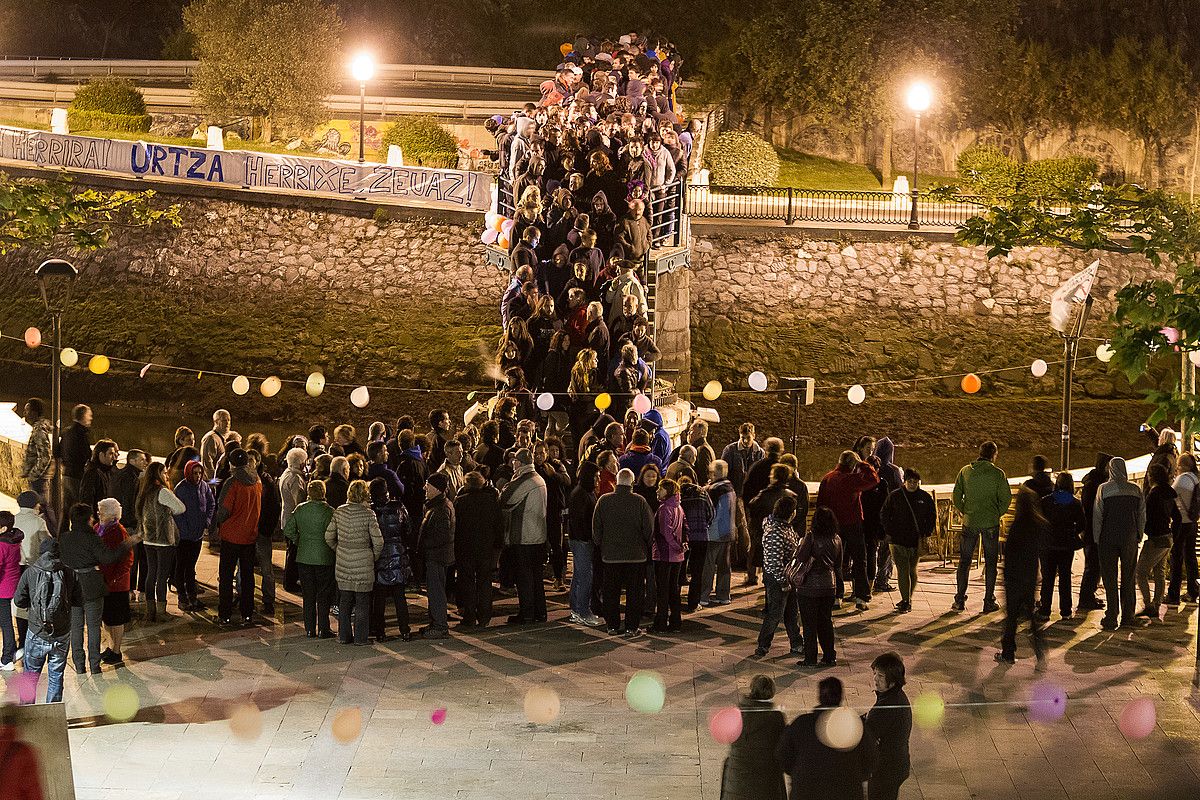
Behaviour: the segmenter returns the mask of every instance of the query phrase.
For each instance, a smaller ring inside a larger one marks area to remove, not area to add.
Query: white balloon
[[[60,360],[64,367],[73,367],[78,363],[79,357],[78,352],[74,349],[69,347],[67,348],[63,348],[60,353]]]
[[[244,395],[249,391],[250,387],[249,379],[245,376],[239,375],[232,381],[232,389],[236,395]]]
[[[543,411],[549,411],[554,405],[554,397],[552,393],[544,392],[537,396],[536,401],[537,408]]]
[[[275,376],[270,376],[261,383],[260,391],[264,397],[270,398],[275,396],[281,390],[281,380]]]
[[[842,751],[853,750],[860,743],[863,733],[863,726],[860,718],[851,708],[840,706],[822,714],[817,721],[816,732],[819,740],[827,746]]]
[[[754,371],[749,375],[748,380],[749,386],[754,390],[760,392],[765,391],[768,386],[768,380],[766,375],[761,371]]]
[[[856,384],[849,388],[847,395],[849,402],[855,405],[861,404],[865,401],[866,393],[863,386]]]
[[[369,389],[365,386],[359,386],[352,391],[350,397],[351,403],[358,408],[364,408],[369,404],[370,400]]]
[[[1115,352],[1108,342],[1106,342],[1099,345],[1096,350],[1096,355],[1099,360],[1104,363],[1108,363],[1112,358]]]
[[[1037,359],[1031,363],[1031,372],[1034,377],[1042,378],[1047,373],[1048,365],[1046,361],[1042,359]]]
[[[317,397],[321,395],[325,386],[326,381],[323,374],[319,372],[313,372],[307,377],[306,384],[306,393],[312,397]]]
[[[1199,350],[1189,352],[1189,359],[1194,366],[1200,367],[1200,350]]]

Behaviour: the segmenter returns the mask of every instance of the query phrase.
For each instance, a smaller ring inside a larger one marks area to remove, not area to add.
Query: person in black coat
[[[1037,455],[1032,458],[1031,469],[1031,477],[1024,482],[1023,487],[1033,490],[1040,499],[1050,494],[1055,490],[1054,482],[1048,469],[1048,461],[1045,456]]]
[[[841,705],[843,694],[842,682],[833,676],[821,680],[818,686],[819,705],[812,711],[799,716],[784,730],[776,749],[776,757],[783,770],[791,779],[790,800],[863,800],[863,783],[874,773],[879,754],[875,737],[865,732],[857,746],[845,751],[833,748],[820,741],[819,723],[823,717]]]
[[[1080,501],[1074,497],[1074,479],[1068,471],[1062,471],[1056,478],[1055,491],[1042,497],[1041,510],[1048,523],[1047,534],[1043,541],[1040,557],[1042,579],[1038,615],[1042,620],[1049,620],[1056,577],[1059,583],[1059,610],[1064,620],[1072,616],[1072,598],[1071,591],[1072,567],[1075,551],[1084,546],[1084,541],[1091,538],[1084,509]]]
[[[785,800],[786,787],[775,756],[775,750],[785,726],[785,714],[774,707],[775,683],[768,675],[756,675],[751,681],[749,693],[739,702],[742,722],[741,733],[731,745],[722,770],[720,800]]]
[[[394,604],[401,640],[410,641],[411,633],[405,588],[412,578],[412,571],[404,542],[409,537],[410,519],[401,501],[391,496],[387,480],[381,476],[370,480],[371,506],[376,516],[384,543],[382,551],[375,563],[375,582],[371,599],[369,626],[370,635],[380,643],[390,641],[393,637],[386,634],[386,607],[389,600]]]
[[[1077,608],[1084,611],[1101,609],[1105,607],[1105,602],[1096,596],[1100,578],[1100,567],[1097,543],[1094,536],[1086,535],[1084,541],[1084,565]],[[1101,484],[1108,480],[1108,465],[1114,456],[1106,453],[1098,453],[1095,467],[1082,479],[1080,500],[1084,511],[1087,533],[1093,530],[1092,517],[1098,490]]]
[[[877,697],[875,705],[864,718],[865,725],[864,734],[873,736],[877,742],[879,754],[878,765],[868,781],[868,800],[896,800],[901,785],[908,777],[911,769],[909,747],[913,721],[909,700],[903,690],[905,683],[905,666],[900,656],[894,652],[887,652],[875,658],[871,664]]]
[[[112,497],[111,482],[118,456],[118,447],[116,442],[108,439],[103,439],[96,443],[90,458],[84,469],[78,488],[77,502],[87,504],[95,514],[100,500]]]
[[[890,549],[896,568],[901,601],[894,606],[898,613],[908,613],[912,609],[911,600],[918,581],[919,550],[922,539],[932,534],[936,527],[936,507],[933,497],[927,492],[920,488],[921,476],[916,470],[908,468],[903,471],[903,485],[889,494],[883,505],[880,517],[883,532],[890,542]]]
[[[497,555],[503,545],[503,517],[497,490],[488,484],[480,472],[475,471],[465,474],[463,488],[457,495],[454,505],[456,525],[454,544],[457,571],[456,596],[462,620],[460,627],[487,627],[492,615],[492,574],[496,567]]]
[[[265,464],[260,460],[257,472],[262,483],[261,503],[256,544],[256,561],[261,576],[262,610],[263,614],[269,617],[274,614],[276,595],[276,582],[274,573],[273,552],[274,537],[280,528],[282,508],[282,501],[277,481]],[[245,575],[244,590],[254,593],[253,575]]]
[[[1011,664],[1015,662],[1017,625],[1024,618],[1030,619],[1030,632],[1036,656],[1039,662],[1044,658],[1040,624],[1034,612],[1034,599],[1036,590],[1039,553],[1046,535],[1047,523],[1040,510],[1040,500],[1032,489],[1022,488],[1016,496],[1013,520],[1008,529],[1004,563],[1005,617],[1001,651],[994,655],[997,662]]]

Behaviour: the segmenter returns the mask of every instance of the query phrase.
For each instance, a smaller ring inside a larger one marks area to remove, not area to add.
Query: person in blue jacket
[[[673,447],[669,433],[665,430],[663,418],[657,409],[652,409],[643,414],[641,426],[652,434],[651,439],[651,452],[659,458],[661,464],[668,464]],[[702,480],[706,480],[708,476],[697,476]]]
[[[184,478],[174,488],[174,493],[184,505],[186,511],[173,517],[179,533],[177,552],[175,582],[179,596],[179,607],[186,611],[198,611],[204,607],[197,599],[196,566],[201,551],[205,533],[211,524],[216,506],[216,500],[211,487],[205,478],[204,468],[199,460],[188,461],[184,468]]]

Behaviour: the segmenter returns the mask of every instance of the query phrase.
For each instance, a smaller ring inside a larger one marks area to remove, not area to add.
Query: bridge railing
[[[788,187],[745,187],[694,185],[686,187],[686,213],[697,218],[711,218],[779,221],[789,224],[799,221],[838,224],[906,225],[910,220],[912,199],[910,194],[881,191],[855,191],[808,189]],[[959,201],[943,202],[919,198],[917,203],[918,219],[923,227],[956,227],[979,213],[979,207],[965,196]]]

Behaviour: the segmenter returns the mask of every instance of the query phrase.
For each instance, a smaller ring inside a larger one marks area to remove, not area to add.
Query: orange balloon
[[[497,245],[502,248],[506,250],[510,247],[510,241],[509,237],[505,235],[501,235],[497,240]]]
[[[501,232],[503,224],[507,219],[501,215],[497,215],[494,220],[492,224],[492,229],[499,233]]]
[[[968,394],[974,394],[980,391],[982,385],[981,380],[976,374],[970,373],[962,378],[961,385],[962,390]]]

